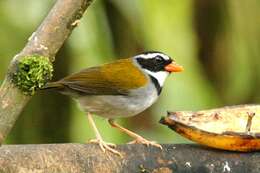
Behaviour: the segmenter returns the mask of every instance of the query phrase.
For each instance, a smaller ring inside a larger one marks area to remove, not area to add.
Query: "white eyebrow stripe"
[[[166,55],[161,53],[150,53],[146,54],[142,54],[137,56],[145,59],[149,59],[153,58],[157,56],[161,56],[162,57],[166,60],[167,60],[171,59]]]

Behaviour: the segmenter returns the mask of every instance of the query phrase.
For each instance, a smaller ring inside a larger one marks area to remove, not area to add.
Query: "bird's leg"
[[[87,113],[87,115],[89,122],[95,133],[96,139],[94,139],[90,140],[91,143],[95,143],[99,144],[100,147],[103,152],[105,152],[107,150],[120,156],[122,156],[121,153],[116,150],[110,147],[115,147],[116,145],[114,144],[105,142],[102,138],[96,126],[91,114],[89,113]]]
[[[108,121],[111,126],[117,128],[121,131],[125,133],[131,137],[134,138],[134,141],[130,142],[130,144],[137,143],[139,143],[144,144],[148,146],[151,145],[159,148],[162,149],[162,146],[153,141],[150,141],[135,133],[123,127],[116,123],[115,123],[114,119],[109,119]]]

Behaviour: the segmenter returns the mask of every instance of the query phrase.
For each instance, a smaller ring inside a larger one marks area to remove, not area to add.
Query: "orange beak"
[[[165,70],[169,72],[181,72],[185,69],[183,67],[179,65],[174,62],[170,64],[169,63],[166,67],[165,65]]]

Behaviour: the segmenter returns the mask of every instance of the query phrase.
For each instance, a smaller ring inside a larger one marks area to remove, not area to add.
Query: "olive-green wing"
[[[120,88],[120,83],[118,86],[118,82],[113,81],[109,80],[106,76],[110,74],[105,74],[101,69],[101,67],[92,67],[87,69],[86,69],[79,72],[71,75],[59,81],[58,82],[58,83],[63,85],[64,87],[65,93],[71,94],[90,95],[127,95],[128,91],[122,88]]]
[[[62,90],[62,92],[70,94],[74,94],[74,93],[82,95],[127,95],[131,90],[140,88],[145,86],[148,82],[147,78],[139,68],[133,64],[131,59],[121,59],[109,64],[105,64],[99,67],[94,67],[83,70],[77,73],[71,75],[57,82],[53,83],[54,87],[57,85],[62,86],[57,88]]]

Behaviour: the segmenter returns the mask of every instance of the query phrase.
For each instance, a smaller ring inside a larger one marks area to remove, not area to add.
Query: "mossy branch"
[[[57,1],[47,16],[37,30],[32,35],[29,39],[27,44],[21,52],[13,58],[4,81],[0,89],[0,142],[1,144],[10,131],[19,115],[33,94],[40,88],[50,79],[51,79],[53,70],[52,63],[56,54],[70,34],[87,8],[93,0],[57,0]]]
[[[32,95],[37,91],[35,90],[39,89],[45,85],[47,81],[51,79],[52,77],[53,67],[51,63],[47,57],[39,56],[37,55],[33,55],[35,56],[27,56],[22,58],[18,63],[16,71],[13,74],[12,78],[13,82],[18,88],[22,90],[24,94],[28,95]]]

